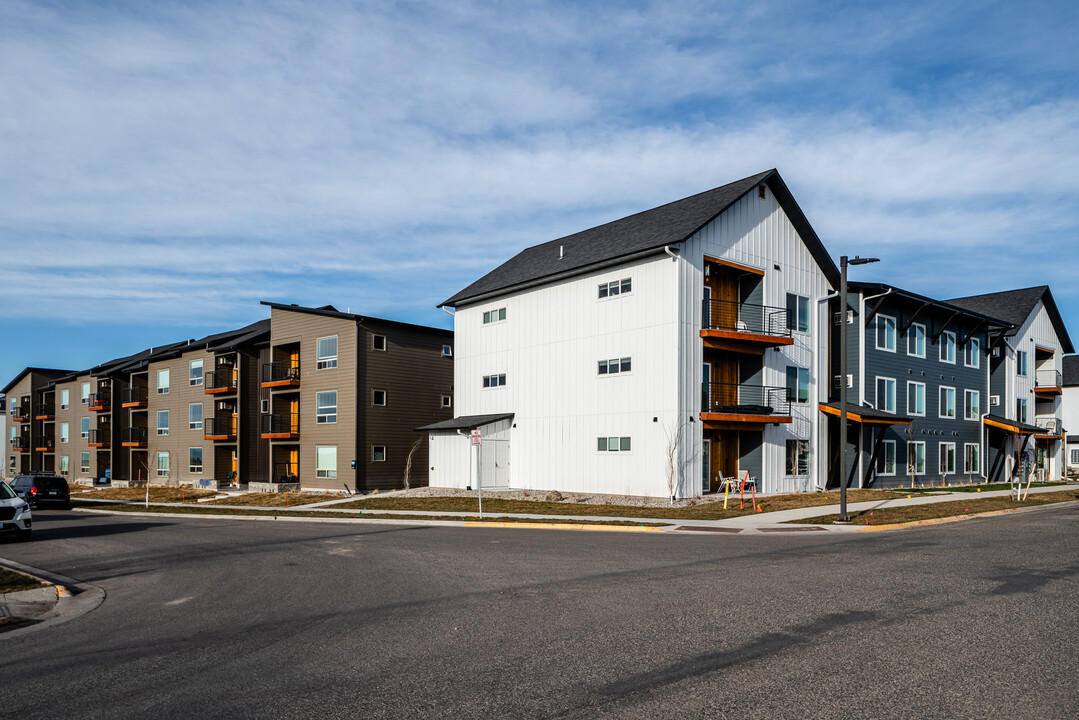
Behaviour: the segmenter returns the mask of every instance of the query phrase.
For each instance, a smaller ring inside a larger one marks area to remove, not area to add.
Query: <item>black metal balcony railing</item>
[[[1062,426],[1061,419],[1053,416],[1035,416],[1034,426],[1044,429],[1046,435],[1060,435]]]
[[[226,416],[224,417],[211,417],[205,418],[203,422],[204,438],[209,439],[234,439],[236,435],[237,421],[235,416]]]
[[[55,405],[52,403],[41,403],[35,406],[35,415],[36,419],[52,419],[55,415]]]
[[[110,434],[108,429],[90,429],[88,436],[88,445],[92,447],[97,447],[101,448],[108,447],[110,443]]]
[[[283,360],[269,363],[264,363],[262,367],[262,385],[298,385],[300,378],[300,368],[293,360]]]
[[[1062,376],[1061,372],[1051,369],[1046,370],[1037,370],[1035,374],[1035,390],[1060,390],[1062,386]]]
[[[122,389],[122,405],[125,407],[133,407],[146,406],[148,401],[148,395],[147,388],[142,386],[130,386]]]
[[[269,436],[275,436],[285,438],[299,435],[299,421],[298,414],[294,413],[279,413],[277,414],[263,414],[261,417],[261,433],[264,437]]]
[[[299,481],[296,466],[290,463],[275,463],[273,467],[273,482],[278,483],[298,483]]]
[[[111,402],[111,394],[108,392],[98,392],[96,393],[91,393],[88,402],[90,410],[105,410],[109,409]]]
[[[40,435],[35,437],[33,445],[35,450],[39,452],[52,452],[55,448],[55,440],[53,435]]]
[[[31,419],[31,415],[30,408],[26,406],[21,406],[13,409],[12,412],[12,420],[16,422],[29,422]]]
[[[121,432],[122,444],[127,447],[146,447],[148,436],[148,428],[144,427],[124,427]]]
[[[724,330],[781,337],[791,337],[791,330],[787,327],[787,309],[769,306],[718,300],[704,300],[702,311],[702,329]]]
[[[702,412],[707,413],[749,415],[790,415],[791,398],[789,389],[785,387],[776,387],[740,384],[716,383],[704,383],[702,387]]]
[[[221,393],[235,391],[237,387],[237,375],[235,367],[227,365],[220,365],[214,370],[208,371],[204,373],[204,392],[208,394]]]
[[[13,451],[20,452],[29,452],[31,447],[31,441],[29,437],[24,437],[20,436],[13,439],[12,441],[13,447]]]

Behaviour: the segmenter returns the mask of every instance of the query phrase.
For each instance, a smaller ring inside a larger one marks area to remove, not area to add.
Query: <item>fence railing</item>
[[[263,414],[261,417],[261,434],[266,435],[290,435],[299,433],[299,418],[297,413],[276,413],[274,414]]]
[[[237,374],[235,366],[221,365],[214,370],[208,371],[204,373],[204,391],[207,392],[235,390],[237,386]]]
[[[283,360],[269,363],[264,363],[262,367],[262,383],[280,383],[289,382],[298,384],[300,377],[300,367],[291,360]]]
[[[122,389],[122,405],[146,405],[148,395],[147,388],[142,386],[130,386]]]
[[[704,300],[702,310],[702,329],[710,329],[734,331],[781,337],[788,337],[792,334],[788,326],[787,309],[755,304],[716,300]]]
[[[234,415],[224,417],[213,417],[205,418],[203,422],[204,438],[235,438],[237,433],[237,419]]]
[[[148,428],[144,427],[124,427],[121,431],[122,443],[129,445],[136,445],[140,447],[145,447],[147,443],[148,433]]]
[[[1059,435],[1061,432],[1061,419],[1053,416],[1036,416],[1034,420],[1034,425],[1045,430],[1047,435]]]
[[[708,413],[754,415],[790,415],[791,398],[789,388],[782,387],[726,383],[703,383],[701,392],[702,412]]]
[[[1035,374],[1035,389],[1054,389],[1059,390],[1062,386],[1062,376],[1061,372],[1051,369],[1045,370],[1037,370]]]

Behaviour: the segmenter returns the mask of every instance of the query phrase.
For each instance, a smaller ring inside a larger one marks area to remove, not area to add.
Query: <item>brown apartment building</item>
[[[428,456],[425,436],[412,432],[415,427],[453,418],[453,332],[341,312],[331,306],[313,308],[265,302],[271,309],[271,339],[263,365],[261,438],[268,441],[269,481],[276,483],[300,483],[304,488],[339,489],[343,486],[360,492],[401,487],[411,453],[410,485],[426,485]]]
[[[8,459],[5,471],[5,477],[33,471],[50,471],[54,470],[56,442],[56,407],[54,396],[43,391],[54,379],[72,374],[69,370],[38,368],[26,368],[6,385],[0,393],[6,396],[8,409],[7,421],[8,435],[5,439],[5,455]]]

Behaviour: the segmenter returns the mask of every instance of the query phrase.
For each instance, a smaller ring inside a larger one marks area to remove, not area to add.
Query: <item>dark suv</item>
[[[17,475],[10,484],[15,493],[26,501],[33,507],[40,507],[46,504],[58,505],[67,509],[71,506],[69,488],[66,480],[60,476],[45,474]]]

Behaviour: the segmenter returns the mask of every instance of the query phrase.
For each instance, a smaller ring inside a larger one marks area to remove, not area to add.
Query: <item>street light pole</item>
[[[857,256],[851,260],[845,255],[840,258],[841,273],[840,304],[839,318],[840,322],[839,342],[840,346],[840,391],[839,395],[840,409],[839,452],[840,510],[838,522],[843,523],[850,522],[847,512],[847,379],[847,266],[866,264],[880,261],[876,258],[861,258]]]

